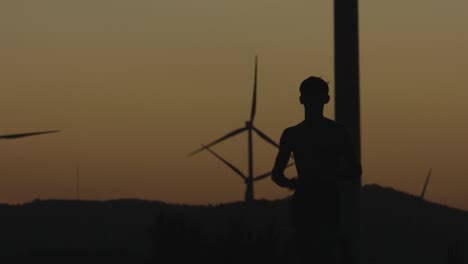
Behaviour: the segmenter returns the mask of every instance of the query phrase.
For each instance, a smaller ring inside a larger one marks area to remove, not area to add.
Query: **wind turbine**
[[[254,200],[254,194],[253,185],[255,181],[264,179],[271,175],[271,172],[266,173],[256,176],[253,173],[253,131],[255,133],[267,142],[276,147],[280,147],[277,143],[256,127],[254,125],[256,111],[257,89],[257,84],[258,60],[256,55],[255,60],[254,82],[253,93],[253,97],[251,109],[250,119],[245,122],[245,126],[232,131],[212,142],[203,146],[188,154],[191,156],[205,150],[207,150],[235,172],[243,179],[246,185],[245,200],[246,202],[250,202]],[[210,147],[245,131],[247,131],[248,135],[248,172],[246,176],[244,173],[212,150],[211,151]],[[293,165],[292,163],[287,166]]]
[[[423,199],[424,199],[424,198],[426,191],[430,178],[432,170],[432,168],[430,168],[425,182],[420,198]]]
[[[49,131],[31,132],[26,133],[14,134],[4,135],[0,135],[0,139],[15,139],[25,137],[38,135],[52,133],[60,132],[60,130],[51,130]]]

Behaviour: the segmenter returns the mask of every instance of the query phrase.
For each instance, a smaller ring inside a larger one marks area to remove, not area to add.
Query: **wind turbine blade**
[[[421,199],[424,199],[425,194],[428,184],[431,174],[432,170],[432,169],[431,167],[429,171],[424,185],[421,196]]]
[[[222,141],[240,133],[246,130],[245,126],[244,128],[240,128],[233,131],[218,139],[214,141],[209,144],[205,145],[206,147],[210,147]],[[188,154],[188,156],[191,156],[200,152],[207,148],[202,147]]]
[[[18,138],[31,136],[44,134],[60,132],[60,130],[53,130],[49,131],[33,132],[17,134],[2,135],[1,134],[0,139],[14,139]]]
[[[235,172],[243,179],[245,180],[246,178],[246,176],[237,168],[226,160],[216,153],[209,148],[209,147],[202,145],[202,147],[210,152],[219,159],[225,164],[229,167]]]
[[[256,112],[257,88],[257,64],[258,66],[257,59],[257,55],[255,58],[255,63],[254,80],[254,85],[253,98],[251,111],[250,122],[253,123],[255,116]]]
[[[279,148],[279,144],[278,144],[273,140],[270,138],[265,134],[255,127],[252,127],[257,134],[266,141],[276,147]]]
[[[272,174],[272,171],[271,171],[267,173],[265,173],[254,178],[254,182],[255,181],[261,180],[268,177]],[[295,164],[296,163],[292,163],[288,165],[287,164],[286,168],[291,166]]]

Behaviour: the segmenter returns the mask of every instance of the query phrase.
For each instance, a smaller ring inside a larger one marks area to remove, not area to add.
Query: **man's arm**
[[[281,187],[293,189],[295,188],[295,180],[291,180],[287,178],[284,174],[286,168],[290,158],[292,149],[291,148],[290,140],[290,136],[287,129],[283,131],[281,136],[279,150],[275,162],[272,172],[272,176],[271,177],[274,182]]]

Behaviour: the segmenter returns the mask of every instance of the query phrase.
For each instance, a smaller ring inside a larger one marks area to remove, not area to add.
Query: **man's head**
[[[300,103],[306,105],[323,105],[329,102],[330,99],[328,83],[319,77],[311,76],[301,82],[300,87]]]

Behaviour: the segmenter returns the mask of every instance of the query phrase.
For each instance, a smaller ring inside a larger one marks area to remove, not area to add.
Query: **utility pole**
[[[336,120],[343,124],[348,128],[351,135],[355,150],[359,158],[361,154],[360,143],[360,85],[359,48],[358,13],[358,0],[335,0],[334,12],[335,44],[335,114]]]
[[[359,162],[361,159],[360,120],[360,87],[359,74],[360,70],[359,63],[359,31],[358,8],[358,0],[334,0],[334,24],[335,64],[335,119],[347,127],[351,137]],[[359,263],[360,239],[360,199],[361,179],[340,185],[342,196],[342,221],[341,225],[343,230],[350,256],[348,261],[354,264]]]

